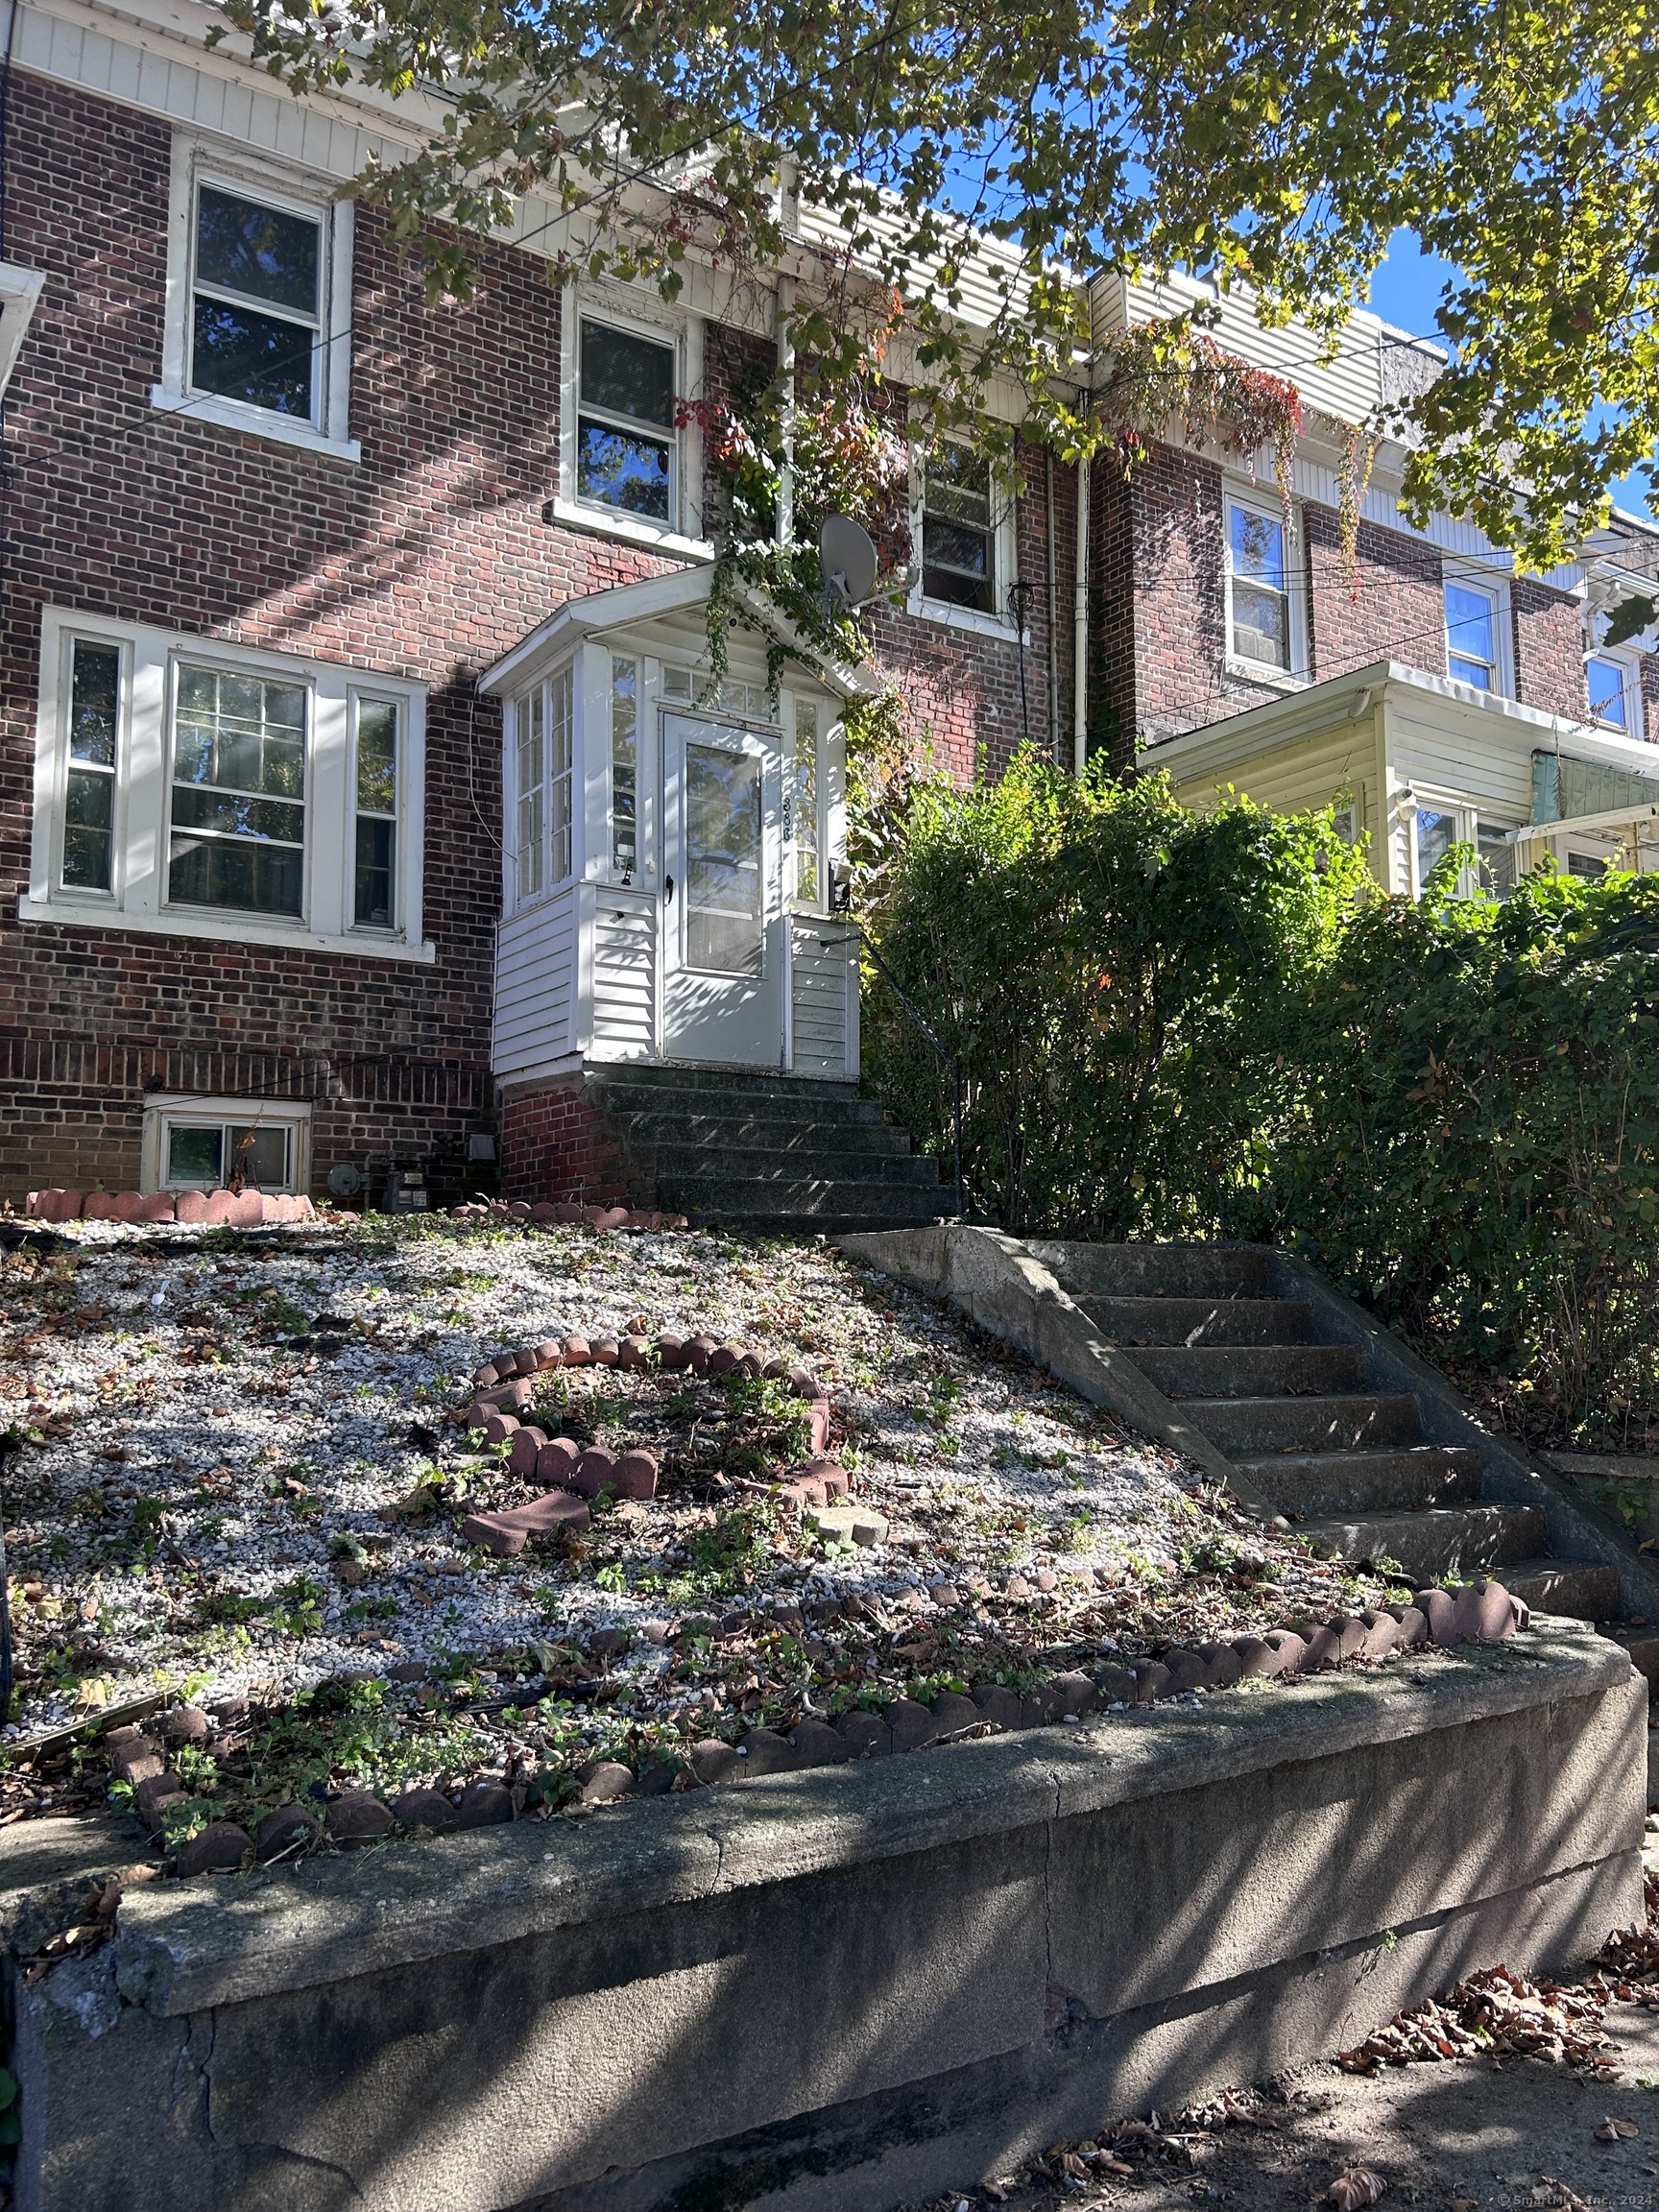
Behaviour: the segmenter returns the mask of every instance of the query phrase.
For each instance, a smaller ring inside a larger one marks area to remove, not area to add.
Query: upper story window
[[[1295,598],[1284,510],[1233,495],[1227,500],[1227,622],[1229,656],[1250,669],[1290,674],[1301,664]]]
[[[181,137],[175,145],[162,379],[152,394],[154,403],[172,411],[355,460],[358,448],[347,436],[349,371],[350,208],[328,189],[276,171],[268,174]]]
[[[522,904],[567,880],[572,870],[573,673],[568,664],[514,701],[513,791],[510,814],[517,829],[514,866],[515,903]]]
[[[581,325],[576,470],[578,499],[668,524],[676,516],[675,348],[584,316]]]
[[[46,609],[43,617],[32,878],[21,919],[82,922],[167,933],[431,957],[420,940],[422,688],[361,676],[343,667]]]
[[[1449,675],[1452,679],[1486,691],[1501,692],[1503,688],[1499,640],[1500,625],[1500,596],[1495,589],[1470,582],[1446,580],[1444,593]]]
[[[990,465],[965,446],[948,443],[935,447],[926,457],[922,476],[922,591],[926,600],[995,615],[999,610],[994,492]]]
[[[1645,735],[1639,665],[1634,657],[1604,651],[1588,655],[1586,661],[1586,680],[1590,719],[1612,731],[1639,738]]]
[[[202,180],[197,186],[192,303],[191,384],[195,391],[217,394],[315,423],[321,330],[322,219],[255,202]]]

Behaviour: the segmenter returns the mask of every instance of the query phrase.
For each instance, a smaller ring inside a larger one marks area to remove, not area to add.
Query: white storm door
[[[782,1059],[785,959],[781,937],[781,748],[780,740],[692,716],[663,714],[663,1058],[777,1068]]]

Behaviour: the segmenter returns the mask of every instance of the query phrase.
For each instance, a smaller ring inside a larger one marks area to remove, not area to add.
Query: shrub
[[[1076,781],[1025,755],[995,788],[921,787],[870,924],[886,964],[964,1070],[964,1162],[973,1201],[1013,1231],[1099,1238],[1253,1237],[1291,1244],[1530,1431],[1621,1440],[1659,1399],[1659,878],[1533,876],[1503,905],[1453,895],[1466,853],[1450,854],[1420,903],[1378,896],[1328,814],[1281,818],[1233,797],[1204,819],[1178,806],[1162,776]],[[866,976],[866,1064],[879,1093],[949,1171],[950,1082],[878,972]]]
[[[888,968],[962,1066],[966,1085],[965,1165],[975,1200],[1009,1227],[1101,1238],[1235,1232],[1258,1220],[1258,1192],[1272,1165],[1272,1136],[1297,1087],[1284,1048],[1315,977],[1333,959],[1364,866],[1339,840],[1329,814],[1286,819],[1236,799],[1206,819],[1181,808],[1158,774],[1125,784],[1063,775],[1033,754],[1021,754],[999,783],[964,792],[930,782],[915,791],[902,858],[889,867],[872,926]],[[926,1147],[949,1163],[950,1081],[878,971],[866,976],[866,1058],[876,1085]]]

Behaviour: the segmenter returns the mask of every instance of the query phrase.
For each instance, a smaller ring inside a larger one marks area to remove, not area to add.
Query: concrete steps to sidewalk
[[[1493,1440],[1470,1418],[1458,1442],[1436,1441],[1425,1429],[1426,1390],[1443,1398],[1446,1385],[1351,1307],[1355,1328],[1332,1327],[1336,1299],[1309,1270],[1262,1247],[1041,1244],[1032,1249],[1096,1330],[1236,1470],[1241,1485],[1329,1555],[1358,1564],[1392,1563],[1408,1584],[1493,1573],[1534,1610],[1596,1623],[1624,1645],[1638,1670],[1659,1686],[1659,1627],[1626,1612],[1622,1570],[1608,1558],[1554,1555],[1546,1509],[1488,1490]]]
[[[912,1153],[909,1134],[886,1120],[878,1103],[860,1096],[854,1086],[740,1070],[645,1068],[590,1070],[587,1091],[637,1202],[685,1214],[694,1223],[763,1234],[829,1235],[929,1225],[949,1204],[934,1160]]]

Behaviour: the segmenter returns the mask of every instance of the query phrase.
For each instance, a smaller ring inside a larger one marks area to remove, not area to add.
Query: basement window
[[[272,1193],[301,1191],[307,1187],[310,1107],[305,1104],[174,1095],[149,1101],[143,1126],[141,1189],[148,1191],[208,1190],[237,1185]]]

